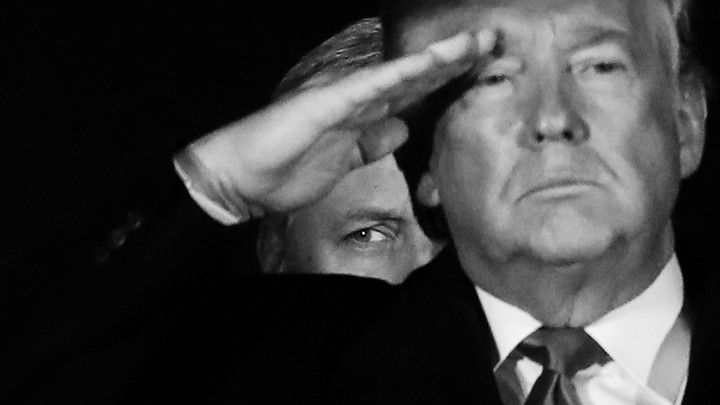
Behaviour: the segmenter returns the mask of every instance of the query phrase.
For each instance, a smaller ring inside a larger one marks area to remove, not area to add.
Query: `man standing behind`
[[[394,284],[401,282],[413,270],[427,263],[443,245],[428,239],[420,228],[413,213],[406,182],[393,157],[388,155],[380,160],[350,173],[337,184],[330,193],[319,201],[291,213],[282,213],[262,218],[258,243],[258,256],[264,273],[305,273],[350,274],[382,279]],[[382,28],[378,18],[367,18],[351,25],[305,55],[285,76],[278,88],[276,98],[280,98],[309,85],[314,81],[327,80],[347,75],[360,69],[382,63]]]

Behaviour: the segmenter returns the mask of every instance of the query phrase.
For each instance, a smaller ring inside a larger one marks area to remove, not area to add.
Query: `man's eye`
[[[368,244],[379,243],[387,241],[390,239],[390,236],[378,230],[371,228],[364,228],[359,230],[352,232],[346,236],[347,239],[357,243],[364,244]]]
[[[585,74],[596,75],[610,75],[622,73],[626,72],[628,69],[625,63],[618,61],[598,61],[587,65],[580,68],[580,72]]]
[[[621,62],[607,61],[603,61],[605,62],[600,62],[593,65],[593,69],[595,73],[600,74],[608,74],[625,71],[626,69],[625,65]]]
[[[490,74],[492,75],[487,75],[479,78],[478,85],[488,87],[500,85],[509,81],[509,76],[504,74]]]

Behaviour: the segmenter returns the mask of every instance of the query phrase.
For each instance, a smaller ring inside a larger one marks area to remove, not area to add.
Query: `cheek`
[[[590,144],[615,178],[619,186],[619,197],[625,201],[625,205],[642,209],[650,205],[657,208],[676,185],[679,173],[675,128],[674,113],[668,92],[663,86],[654,85],[655,91],[639,90],[630,97],[595,99],[593,103],[586,106],[585,116],[587,116],[591,130]]]
[[[673,130],[660,122],[647,119],[644,133],[637,137],[631,148],[630,162],[638,178],[639,187],[642,187],[643,196],[647,197],[649,203],[654,209],[658,209],[669,214],[678,190],[679,182],[679,166],[676,152],[678,147]]]
[[[387,273],[392,273],[393,265],[392,260],[395,256],[386,252],[364,252],[351,246],[325,239],[315,239],[306,243],[306,249],[295,252],[301,272],[314,273],[337,274],[348,274],[360,276],[381,276]]]
[[[435,139],[435,152],[431,166],[439,176],[442,197],[444,188],[447,195],[470,192],[479,197],[501,196],[505,191],[507,180],[513,171],[520,152],[517,143],[517,136],[523,125],[514,105],[497,106],[487,106],[477,102],[462,100],[452,106],[438,124]]]
[[[508,189],[520,156],[520,151],[517,145],[517,133],[521,127],[512,109],[508,108],[504,111],[485,107],[463,108],[453,105],[441,122],[442,126],[438,126],[434,172],[440,192],[440,198],[454,237],[462,239],[469,235],[485,234],[493,234],[492,230],[506,229],[512,218],[512,204],[508,202]]]
[[[356,250],[352,248],[343,249],[338,248],[331,252],[327,252],[327,263],[332,262],[333,266],[331,271],[360,276],[378,278],[382,279],[395,283],[402,281],[403,277],[413,268],[413,258],[404,251],[395,250],[391,248],[385,249],[366,251]]]
[[[317,260],[319,248],[314,237],[308,235],[308,228],[295,227],[292,231],[288,233],[288,243],[285,254],[285,263],[289,271],[293,273],[313,273],[319,271],[318,260]]]
[[[326,272],[328,268],[332,268],[331,258],[332,258],[330,246],[332,241],[328,239],[331,233],[328,229],[327,212],[317,206],[313,206],[300,211],[293,215],[293,220],[288,230],[288,244],[286,252],[288,266],[295,272],[308,273],[317,273]]]

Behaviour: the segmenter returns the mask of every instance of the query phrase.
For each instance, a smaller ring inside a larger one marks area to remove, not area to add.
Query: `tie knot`
[[[572,377],[579,371],[587,368],[594,364],[602,364],[610,360],[607,354],[582,328],[552,328],[542,327],[526,338],[518,347],[519,352],[546,368],[563,375]]]

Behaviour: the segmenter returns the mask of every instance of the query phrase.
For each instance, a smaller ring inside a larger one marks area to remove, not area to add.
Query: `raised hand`
[[[477,34],[463,33],[431,45],[422,52],[364,69],[338,80],[304,89],[298,93],[282,99],[260,111],[212,133],[191,144],[179,155],[194,183],[204,194],[232,211],[239,206],[245,204],[263,211],[288,212],[313,202],[330,192],[333,186],[352,169],[376,160],[396,149],[405,141],[407,134],[406,126],[392,115],[415,101],[420,99],[469,69],[481,56],[490,52],[495,42],[494,34],[488,30]]]

